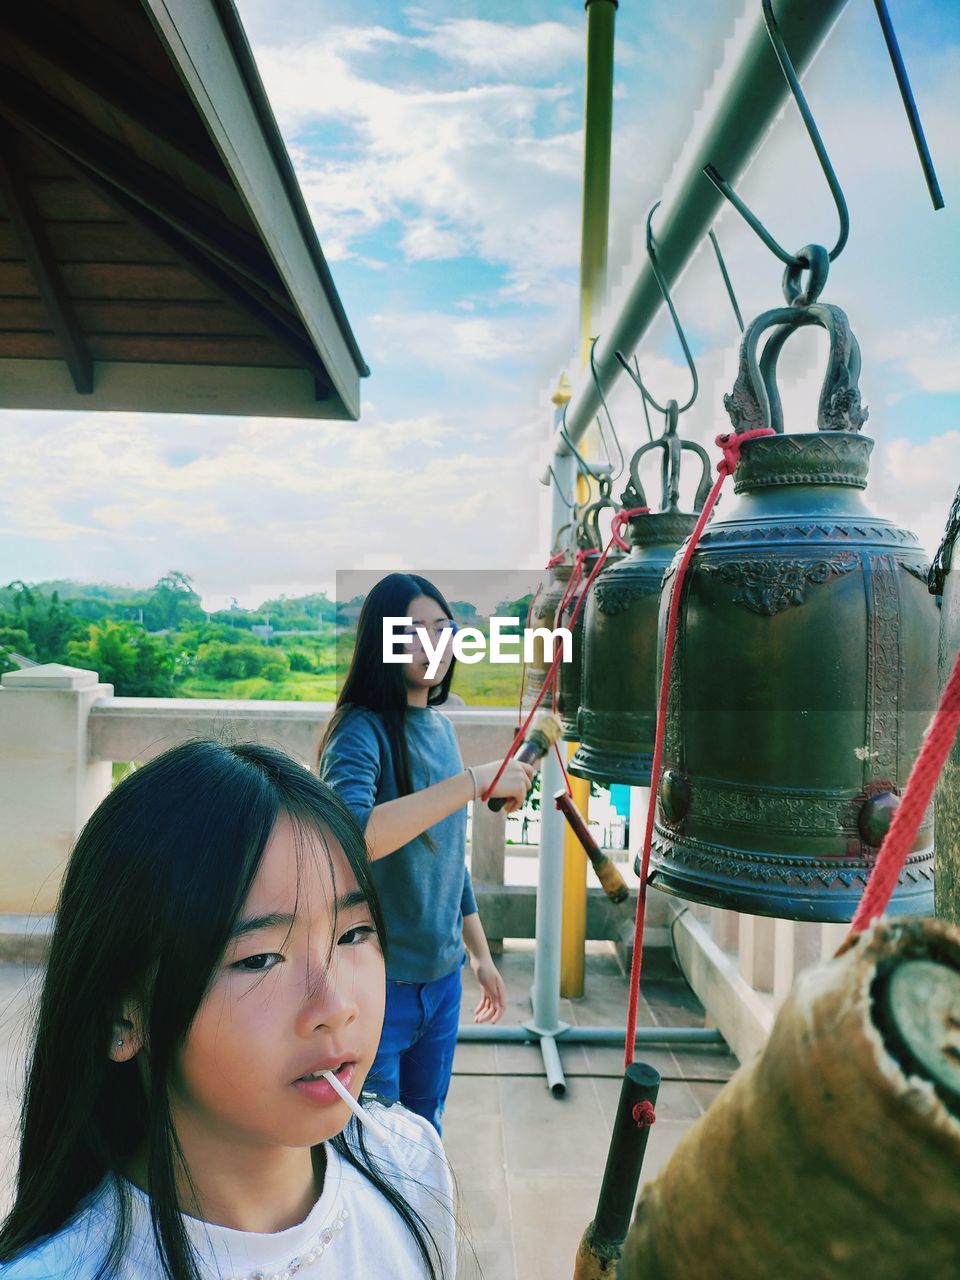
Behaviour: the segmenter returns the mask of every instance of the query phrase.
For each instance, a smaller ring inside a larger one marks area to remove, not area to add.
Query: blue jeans
[[[427,1119],[440,1134],[442,1116],[451,1078],[459,1020],[462,989],[461,972],[459,967],[452,974],[421,984],[387,980],[385,1018],[378,1052],[365,1084],[387,1102],[397,1101]]]

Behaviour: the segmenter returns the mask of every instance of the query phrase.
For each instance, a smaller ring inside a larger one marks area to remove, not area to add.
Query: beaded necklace
[[[341,1208],[332,1224],[321,1231],[313,1244],[307,1251],[290,1259],[282,1269],[276,1272],[269,1272],[259,1269],[247,1274],[223,1278],[223,1280],[292,1280],[308,1267],[312,1266],[333,1243],[338,1233],[342,1231],[349,1214],[347,1208]]]

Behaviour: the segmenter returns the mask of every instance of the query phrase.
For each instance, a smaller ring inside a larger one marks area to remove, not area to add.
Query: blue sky
[[[143,584],[174,566],[191,574],[209,603],[329,586],[337,569],[449,564],[449,568],[507,568],[543,563],[546,547],[543,493],[536,480],[551,425],[549,397],[563,368],[575,379],[585,18],[580,0],[333,4],[327,0],[238,0],[238,6],[348,314],[371,369],[360,424],[116,415],[1,413],[8,462],[0,476],[0,578],[70,577]],[[889,0],[947,202],[945,211],[932,212],[871,1],[852,0],[804,83],[851,208],[851,242],[832,270],[823,299],[845,307],[864,350],[863,390],[877,447],[868,501],[935,544],[960,475],[960,90],[960,4]],[[729,42],[760,4],[729,0],[623,0],[618,11],[616,88],[608,323],[642,260],[642,226],[697,122]],[[836,215],[794,107],[790,104],[738,188],[783,243],[834,242]],[[710,253],[696,256],[674,295],[694,337],[703,390],[683,427],[708,442],[723,425],[721,403],[735,376],[738,335]],[[780,266],[731,210],[716,225],[746,318],[779,303]],[[804,334],[783,363],[787,430],[811,426],[821,368],[815,338]],[[685,396],[687,375],[670,329],[658,321],[638,353],[654,394]],[[621,385],[610,402],[624,447],[636,448],[644,432],[635,393]]]

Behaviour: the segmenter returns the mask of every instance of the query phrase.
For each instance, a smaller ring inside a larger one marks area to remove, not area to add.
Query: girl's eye
[[[353,927],[345,932],[338,941],[338,945],[357,945],[376,937],[376,931],[372,925],[361,925]]]
[[[274,967],[275,963],[284,958],[276,953],[260,953],[245,958],[234,963],[231,967],[237,970],[247,972],[264,972]]]

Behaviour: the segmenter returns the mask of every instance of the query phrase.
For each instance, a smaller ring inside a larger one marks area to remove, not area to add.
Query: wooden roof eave
[[[360,410],[360,378],[369,373],[343,310],[232,0],[141,0],[155,28],[209,132],[309,336],[322,357],[336,398],[342,406],[342,416],[357,420]]]

